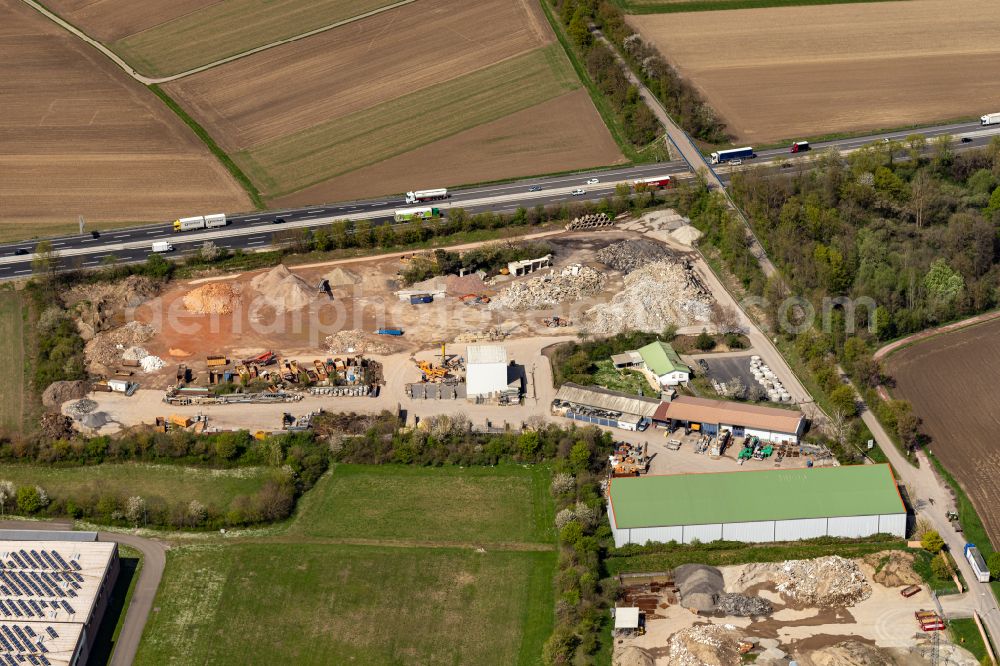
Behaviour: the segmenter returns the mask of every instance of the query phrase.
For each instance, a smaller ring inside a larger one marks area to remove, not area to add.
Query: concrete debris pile
[[[149,373],[158,371],[166,366],[166,362],[162,358],[150,354],[148,354],[139,360],[140,366],[143,370],[145,372]]]
[[[136,321],[132,321],[125,325],[111,330],[99,333],[85,345],[86,358],[91,365],[97,364],[106,368],[118,365],[122,358],[123,351],[128,348],[140,345],[153,337],[156,332],[152,326]],[[102,369],[96,368],[96,373],[102,373]]]
[[[605,247],[596,253],[596,259],[614,269],[626,274],[644,266],[663,259],[671,255],[668,249],[657,242],[647,239],[634,239],[621,241]]]
[[[590,267],[576,264],[564,268],[561,272],[545,275],[514,283],[502,291],[488,306],[490,310],[526,311],[553,307],[559,304],[576,301],[598,293],[603,289],[606,279],[602,273]]]
[[[883,551],[865,556],[864,561],[876,571],[872,577],[874,581],[889,587],[900,587],[912,585],[920,585],[923,581],[913,568],[914,556],[910,553],[902,551]]]
[[[389,346],[373,338],[368,334],[359,330],[343,330],[326,338],[325,342],[328,353],[333,354],[390,354],[394,350]]]
[[[870,597],[872,589],[860,567],[855,561],[838,556],[827,556],[808,560],[792,560],[776,563],[754,563],[746,566],[735,586],[744,590],[761,583],[772,583],[776,591],[799,603],[811,606],[830,608],[852,606]]]
[[[587,311],[584,320],[584,327],[595,334],[612,335],[631,330],[659,332],[669,325],[687,326],[707,323],[711,316],[712,296],[695,272],[690,262],[665,259],[645,266],[626,275],[622,291],[615,295],[608,304],[594,307]]]
[[[231,314],[239,306],[241,299],[242,285],[229,282],[214,282],[197,287],[184,295],[183,302],[186,309],[191,312],[199,314]]]
[[[500,341],[506,338],[508,333],[498,326],[494,326],[482,331],[467,331],[460,334],[455,337],[454,342],[459,343],[465,343],[485,341]]]
[[[47,440],[52,441],[63,439],[67,439],[73,436],[73,419],[68,416],[56,413],[44,413],[40,420],[40,428],[41,432]]]
[[[893,666],[896,661],[877,647],[854,640],[849,640],[830,646],[811,651],[808,656],[811,662],[817,666]]]
[[[94,411],[98,405],[94,400],[83,398],[69,405],[66,410],[71,417],[80,418]]]
[[[739,645],[743,635],[731,625],[696,625],[675,633],[669,638],[666,648],[666,662],[672,666],[728,666],[741,663]]]
[[[122,354],[122,359],[130,361],[138,361],[147,356],[149,356],[149,352],[143,348],[138,346],[133,346],[126,349]]]
[[[723,593],[718,596],[716,604],[717,610],[729,616],[752,617],[769,616],[773,611],[772,603],[763,598],[734,593]]]
[[[89,391],[89,382],[82,380],[76,381],[60,381],[54,382],[47,387],[43,393],[42,398],[43,405],[52,408],[58,408],[62,403],[72,400],[83,398]]]
[[[571,231],[576,230],[580,230],[604,228],[612,226],[615,222],[605,213],[593,213],[584,215],[575,219],[566,225],[566,229]]]
[[[264,274],[257,276],[251,280],[251,286],[258,292],[260,300],[269,305],[279,314],[304,307],[312,302],[317,292],[316,287],[310,287],[308,283],[299,276],[294,274],[282,264]]]

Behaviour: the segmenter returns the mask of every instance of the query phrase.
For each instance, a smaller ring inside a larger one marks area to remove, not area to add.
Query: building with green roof
[[[617,546],[633,543],[668,542],[690,543],[696,539],[702,542],[725,540],[751,542],[787,541],[828,536],[857,538],[882,533],[905,537],[907,515],[889,464],[779,470],[771,470],[613,478],[608,489],[609,517]]]
[[[612,361],[616,368],[640,367],[655,377],[661,387],[666,386],[672,386],[689,381],[691,374],[691,368],[683,363],[677,353],[670,344],[658,340],[634,351],[630,351],[612,356]]]

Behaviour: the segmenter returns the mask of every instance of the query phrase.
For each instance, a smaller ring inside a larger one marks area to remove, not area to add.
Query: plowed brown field
[[[923,419],[923,430],[932,438],[930,449],[960,482],[975,505],[993,543],[1000,543],[1000,422],[997,407],[1000,397],[1000,319],[946,333],[895,352],[887,360],[889,373],[896,379],[895,394],[910,401],[917,415]]]
[[[280,207],[302,206],[321,201],[334,201],[406,191],[410,189],[454,185],[561,171],[615,163],[624,159],[586,92],[580,89],[544,103],[340,177],[275,200],[274,205]]]
[[[130,79],[110,61],[18,0],[0,0],[0,75],[4,92],[0,127],[0,238],[20,238],[76,227],[78,214],[86,216],[91,229],[106,224],[167,219],[186,213],[247,210],[250,206],[248,197],[190,130],[143,86]]]
[[[171,0],[162,2],[125,0],[48,0],[45,4],[48,8],[82,30],[91,37],[103,42],[111,42],[216,4],[220,0]]]
[[[630,16],[629,21],[697,85],[739,139],[758,142],[930,122],[991,112],[1000,108],[1000,3],[975,0],[913,0],[906,2],[814,6]]]

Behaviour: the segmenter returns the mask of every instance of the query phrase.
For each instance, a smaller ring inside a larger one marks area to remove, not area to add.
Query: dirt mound
[[[719,625],[698,625],[680,631],[672,635],[667,643],[667,662],[672,666],[734,666],[741,663],[741,657],[739,653],[739,645],[742,634],[735,630]]]
[[[914,558],[912,554],[901,551],[885,551],[867,555],[864,559],[865,563],[873,567],[874,571],[873,580],[888,587],[898,587],[922,584],[922,579],[913,569]]]
[[[382,355],[392,353],[392,348],[372,335],[358,330],[346,330],[327,337],[325,341],[328,353],[333,354],[378,354]]]
[[[612,666],[654,666],[654,660],[652,656],[645,650],[636,646],[628,646],[614,654],[612,662]]]
[[[42,398],[42,402],[46,407],[57,408],[66,401],[79,399],[85,397],[89,390],[89,383],[80,379],[79,381],[60,381],[54,382],[47,387],[43,393]]]
[[[40,420],[40,427],[43,437],[47,440],[52,441],[62,439],[68,439],[72,437],[74,433],[73,424],[73,419],[67,416],[57,413],[45,413]]]
[[[472,293],[478,294],[484,292],[487,288],[480,275],[476,274],[463,275],[465,276],[451,275],[446,276],[445,281],[445,289],[448,294],[454,296],[460,296]]]
[[[856,641],[849,640],[824,648],[812,651],[808,655],[812,663],[816,666],[893,666],[895,662],[892,658],[877,647]]]
[[[135,321],[131,321],[123,326],[107,331],[100,332],[85,344],[85,353],[89,369],[96,374],[106,373],[107,369],[119,364],[126,349],[140,345],[153,337],[156,332],[152,326]]]
[[[775,563],[754,563],[746,566],[735,585],[740,591],[761,583],[773,583],[776,591],[795,601],[809,606],[828,607],[838,607],[851,606],[868,598],[872,590],[857,562],[837,556],[828,556],[807,560],[792,560]]]
[[[184,307],[189,311],[200,314],[231,314],[241,302],[241,285],[230,282],[215,282],[203,285],[188,292],[183,298]]]
[[[359,276],[348,270],[338,267],[325,274],[323,278],[327,280],[331,288],[347,286],[359,283],[361,281]]]
[[[74,311],[81,334],[87,340],[91,339],[95,334],[121,324],[126,310],[138,306],[158,293],[159,285],[145,276],[131,276],[118,282],[80,285],[69,290],[63,297],[64,304]]]
[[[316,288],[312,287],[300,277],[294,274],[282,264],[264,274],[257,276],[251,280],[251,285],[258,293],[260,299],[280,313],[301,308],[312,302],[316,293]]]
[[[701,231],[691,225],[685,225],[671,232],[669,237],[684,245],[693,246],[702,235],[703,235]]]

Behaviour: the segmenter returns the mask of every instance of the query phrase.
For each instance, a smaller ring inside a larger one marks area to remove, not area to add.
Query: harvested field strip
[[[334,654],[338,663],[377,664],[535,664],[552,626],[555,553],[476,552],[471,550],[411,549],[272,543],[174,547],[169,551],[166,572],[155,603],[160,610],[150,617],[134,664],[247,664],[249,654],[253,663],[329,664]]]
[[[338,465],[333,472],[322,479],[304,500],[291,532],[316,537],[329,537],[401,540],[508,542],[551,542],[551,502],[547,496],[550,479],[548,470],[540,467],[528,469],[515,466],[491,468],[426,468],[383,465]]]
[[[267,468],[243,468],[228,470],[216,470],[165,465],[137,464],[110,464],[57,468],[33,465],[9,464],[0,465],[0,479],[9,480],[18,485],[37,484],[43,487],[51,498],[64,500],[92,496],[96,499],[106,495],[118,497],[143,496],[148,505],[172,504],[182,497],[187,501],[196,499],[206,505],[224,512],[235,496],[250,495],[257,491],[274,471]]]
[[[4,399],[0,401],[0,433],[14,434],[21,432],[24,423],[25,395],[25,362],[23,329],[24,315],[23,301],[18,293],[11,291],[2,291],[0,295],[0,336],[9,351],[0,369],[0,386],[4,386]]]
[[[234,158],[268,196],[276,196],[298,190],[321,181],[388,158],[519,111],[577,88],[580,84],[559,46],[551,45],[450,81],[317,126],[236,154]]]
[[[690,12],[798,6],[887,2],[897,0],[614,0],[616,4],[628,13],[637,14]]]
[[[393,4],[397,0],[285,0],[276,2],[265,0],[225,0],[119,40],[109,46],[142,73],[151,76],[165,76],[182,72],[268,43],[297,35]]]

